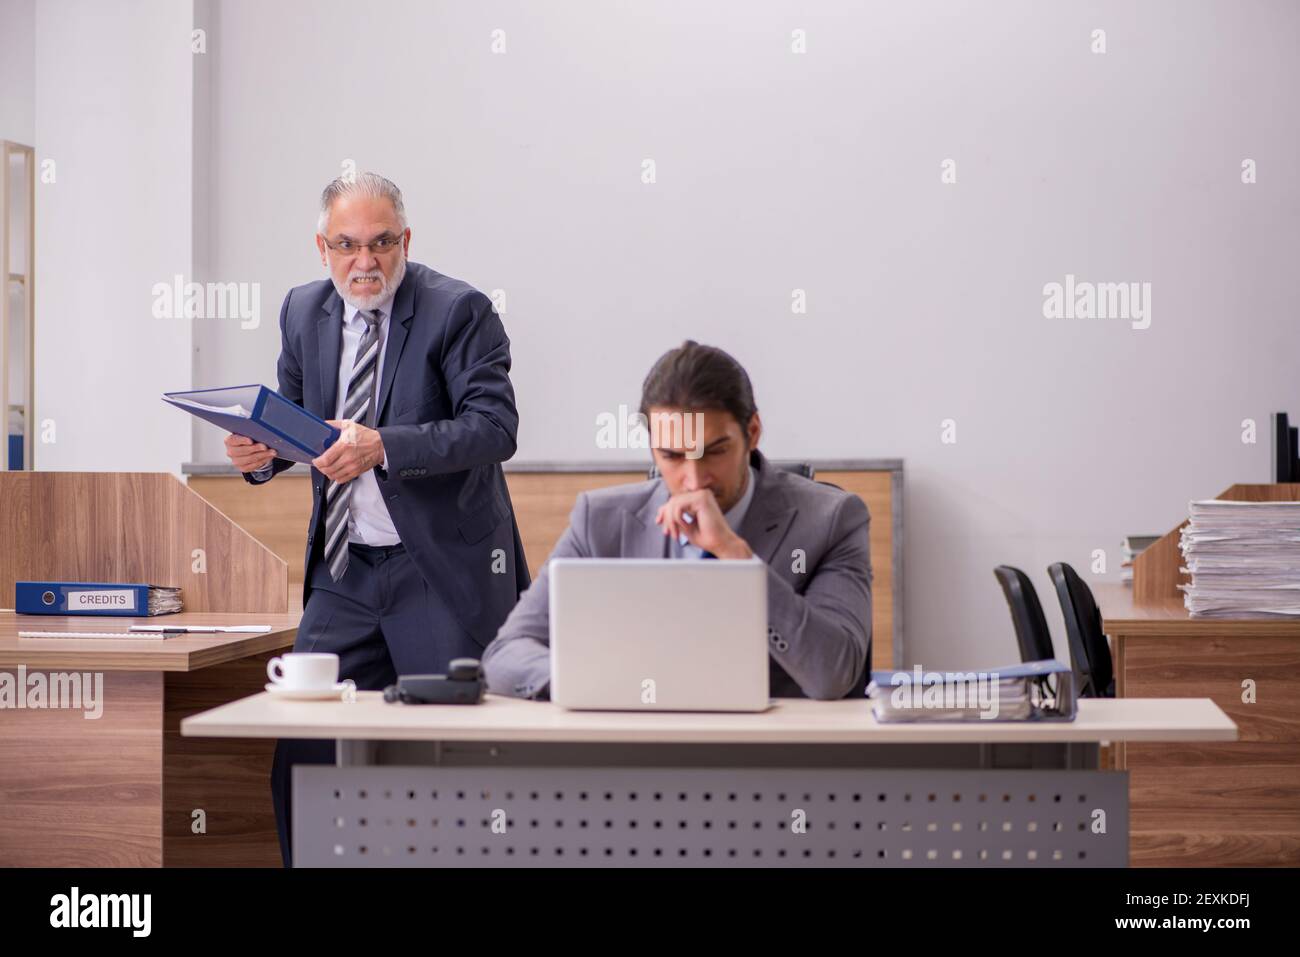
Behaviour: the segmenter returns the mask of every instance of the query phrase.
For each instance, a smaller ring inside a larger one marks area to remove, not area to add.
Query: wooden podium
[[[181,586],[184,613],[152,618],[18,616],[11,610],[0,611],[0,670],[33,681],[33,675],[102,675],[102,714],[92,719],[84,708],[9,707],[0,716],[0,866],[280,865],[269,784],[272,741],[182,739],[178,726],[183,717],[263,690],[266,659],[292,645],[301,611],[289,608],[287,564],[171,474],[121,473],[4,472],[0,474],[0,606],[13,604],[16,580],[116,582]],[[269,634],[188,636],[161,640],[73,639],[18,639],[18,630],[119,631],[133,624],[270,624]]]
[[[1152,866],[1297,866],[1300,862],[1300,621],[1293,618],[1191,618],[1177,585],[1186,582],[1179,543],[1183,522],[1134,558],[1134,586],[1103,585],[1095,589],[1105,631],[1112,640],[1117,689],[1119,697],[1160,698],[1210,697],[1239,727],[1239,739],[1232,744],[1116,744],[1117,767],[1131,774],[1131,863]],[[1217,496],[1220,500],[1255,501],[1300,501],[1300,484],[1233,485]]]

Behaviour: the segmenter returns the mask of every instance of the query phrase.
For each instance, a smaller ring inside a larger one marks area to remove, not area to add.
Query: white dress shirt
[[[751,503],[757,479],[755,468],[751,464],[748,468],[746,488],[740,499],[723,516],[730,528],[737,534]],[[670,557],[676,558],[703,559],[704,550],[678,538],[671,542]]]
[[[373,469],[367,469],[351,481],[348,524],[348,541],[375,546],[391,546],[401,542],[380,491]],[[345,406],[347,388],[358,346],[368,326],[357,308],[345,303],[336,409],[334,419],[342,418]],[[392,299],[378,307],[383,315],[378,328],[379,348],[375,369],[374,402],[378,403],[380,397],[378,383],[382,381],[382,375],[392,303]],[[388,468],[386,451],[382,467]]]
[[[373,470],[368,469],[352,480],[352,489],[349,504],[348,541],[377,546],[397,545],[401,542],[382,497]],[[333,417],[337,420],[342,416],[346,401],[346,392],[356,352],[367,325],[354,306],[345,305],[336,410]],[[382,316],[378,331],[380,341],[375,370],[376,383],[381,381],[392,299],[380,306]],[[269,479],[274,471],[269,463],[252,473],[259,482]],[[387,471],[388,463],[386,450],[382,466]],[[377,384],[374,391],[375,402],[380,399]]]

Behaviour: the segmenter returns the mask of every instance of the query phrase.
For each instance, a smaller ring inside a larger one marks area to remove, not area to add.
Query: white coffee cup
[[[332,688],[338,683],[339,657],[333,653],[287,653],[271,658],[267,664],[267,673],[271,682],[280,687],[296,690],[311,690]]]

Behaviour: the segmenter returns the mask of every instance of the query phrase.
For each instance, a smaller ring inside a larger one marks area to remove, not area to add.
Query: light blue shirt
[[[738,502],[724,513],[724,518],[731,529],[737,533],[751,504],[757,479],[756,471],[752,465],[748,468],[746,488]],[[703,559],[703,550],[679,538],[670,544],[670,558]]]

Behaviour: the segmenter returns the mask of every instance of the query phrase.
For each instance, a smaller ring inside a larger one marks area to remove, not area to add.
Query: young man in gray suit
[[[569,525],[550,557],[661,558],[743,560],[758,556],[768,565],[768,639],[771,695],[831,699],[863,692],[870,660],[871,628],[871,579],[868,508],[857,496],[773,467],[757,449],[762,430],[749,379],[741,365],[724,351],[689,341],[660,357],[644,383],[640,412],[649,424],[653,454],[661,478],[582,493],[573,508]],[[550,697],[548,578],[546,567],[522,596],[483,656],[490,691],[500,694],[541,699]],[[701,421],[699,430],[661,426]]]

